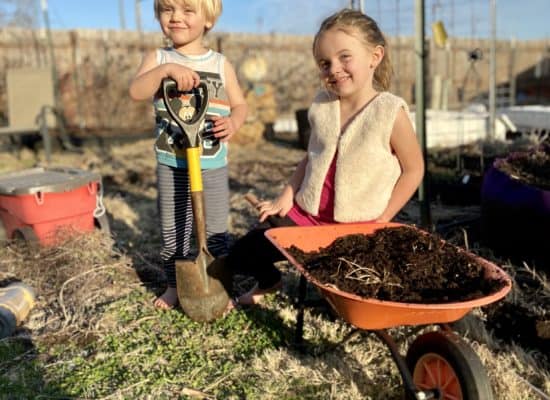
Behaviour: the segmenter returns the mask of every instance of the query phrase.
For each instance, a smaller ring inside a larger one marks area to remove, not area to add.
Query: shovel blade
[[[229,275],[225,268],[224,257],[214,258],[208,253],[203,252],[194,260],[182,260],[176,261],[176,275],[178,299],[183,310],[192,320],[203,322],[211,321],[222,316],[226,308],[229,301],[228,288],[229,290]]]

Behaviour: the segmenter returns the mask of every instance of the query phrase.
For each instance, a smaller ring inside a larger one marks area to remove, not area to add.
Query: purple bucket
[[[549,271],[550,251],[548,247],[550,235],[550,191],[541,189],[524,183],[517,179],[513,178],[498,168],[506,159],[497,159],[484,175],[481,194],[482,213],[481,218],[481,233],[483,242],[494,250],[497,255],[512,258],[513,261],[533,263]]]

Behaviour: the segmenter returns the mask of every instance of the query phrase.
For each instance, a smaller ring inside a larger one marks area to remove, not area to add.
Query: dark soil
[[[514,281],[516,292],[521,294],[521,298],[530,300],[536,304],[529,304],[523,301],[507,302],[499,302],[488,305],[485,309],[487,318],[486,325],[494,334],[504,341],[509,343],[514,342],[527,349],[538,349],[547,356],[546,363],[550,363],[550,298],[545,295],[545,280],[536,278],[531,271],[524,269],[519,269],[515,272]]]
[[[508,343],[514,342],[528,349],[538,349],[548,357],[550,354],[550,316],[546,315],[542,315],[531,308],[519,304],[500,302],[493,305],[488,306],[485,310],[487,314],[487,328],[491,330],[494,334],[502,340]]]
[[[499,160],[497,164],[497,168],[511,177],[520,181],[528,185],[536,187],[542,190],[550,190],[550,144],[531,152],[519,152],[510,154],[506,159]]]
[[[412,303],[444,303],[471,300],[496,292],[504,286],[505,282],[498,280],[488,280],[483,278],[484,268],[471,255],[443,241],[435,235],[420,233],[411,227],[382,228],[371,235],[356,234],[344,236],[337,239],[330,245],[313,252],[304,252],[294,246],[288,249],[298,262],[303,265],[310,275],[322,283],[336,286],[340,290],[367,298]]]

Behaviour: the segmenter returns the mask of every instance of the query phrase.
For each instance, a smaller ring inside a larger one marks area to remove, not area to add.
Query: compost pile
[[[538,188],[542,190],[550,190],[550,145],[546,145],[534,151],[528,152],[518,152],[510,154],[506,159],[502,159],[497,162],[496,167],[501,171],[505,173],[512,178],[519,180],[524,183]]]
[[[424,233],[410,227],[381,228],[371,235],[355,234],[340,237],[328,246],[312,252],[304,252],[293,245],[288,250],[299,263],[303,265],[310,275],[322,284],[335,286],[339,290],[367,298],[410,303],[444,303],[471,300],[496,292],[506,285],[505,281],[484,279],[484,268],[473,256],[445,242],[435,235]]]

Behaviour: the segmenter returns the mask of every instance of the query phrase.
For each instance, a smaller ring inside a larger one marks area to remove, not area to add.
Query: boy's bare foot
[[[177,289],[172,287],[168,287],[163,294],[156,299],[153,303],[154,307],[161,309],[166,310],[174,308],[178,302]]]

